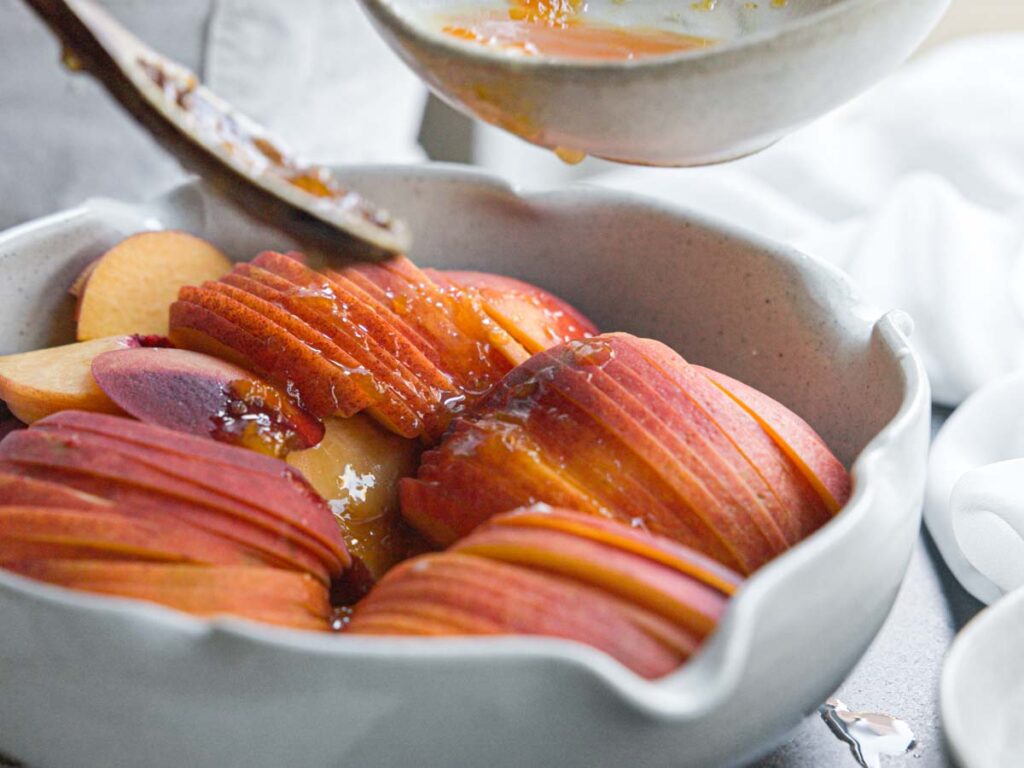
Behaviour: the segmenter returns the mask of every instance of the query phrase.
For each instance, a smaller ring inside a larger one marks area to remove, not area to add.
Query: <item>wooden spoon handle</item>
[[[379,259],[408,250],[411,238],[404,223],[338,182],[328,170],[305,162],[283,148],[267,131],[206,88],[190,70],[151,49],[90,0],[24,0],[61,41],[65,65],[88,72],[100,82],[119,104],[189,171],[195,172],[251,216],[286,232],[306,248],[322,255],[355,259]]]

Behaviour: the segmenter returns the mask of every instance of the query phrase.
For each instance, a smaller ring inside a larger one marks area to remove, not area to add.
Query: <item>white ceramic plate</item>
[[[870,643],[891,607],[918,532],[928,433],[929,389],[921,366],[907,344],[908,321],[898,313],[881,318],[859,302],[840,273],[815,260],[662,204],[590,187],[522,197],[497,180],[454,166],[349,170],[343,180],[407,219],[416,237],[412,256],[421,264],[498,271],[539,283],[572,301],[601,326],[660,338],[691,359],[744,379],[791,406],[813,424],[854,472],[854,496],[836,520],[752,577],[737,595],[718,631],[690,664],[659,682],[645,682],[599,652],[564,641],[530,638],[426,640],[337,637],[270,628],[233,620],[206,622],[153,605],[75,593],[0,573],[0,748],[36,767],[201,766],[545,766],[728,766],[768,750],[836,688]],[[187,185],[169,196],[141,206],[100,200],[7,232],[0,240],[0,352],[19,351],[68,339],[72,331],[67,286],[84,263],[130,231],[161,226],[185,229],[209,238],[240,260],[280,241],[194,185]]]
[[[1024,623],[1024,589],[1019,589],[1000,600],[971,621],[956,639],[944,662],[941,685],[941,711],[944,731],[954,757],[963,768],[1007,768],[1021,764],[1024,754]]]
[[[718,0],[713,11],[697,10],[695,0],[644,0],[630,4],[605,0],[588,4],[594,16],[613,23],[669,24],[675,31],[720,39],[718,45],[669,55],[630,61],[584,62],[510,55],[492,48],[466,43],[441,33],[431,17],[472,6],[472,0],[361,0],[387,41],[438,95],[457,108],[542,146],[579,151],[603,158],[648,165],[698,165],[728,160],[763,149],[797,127],[841,105],[895,69],[920,45],[948,7],[950,0],[789,0],[781,5],[769,0]],[[476,0],[490,6],[504,6],[503,0]]]

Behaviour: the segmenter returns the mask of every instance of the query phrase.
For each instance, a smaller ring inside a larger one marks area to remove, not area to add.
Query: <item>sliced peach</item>
[[[383,338],[378,342],[366,326],[369,318],[350,319],[350,305],[333,297],[333,291],[324,278],[308,273],[319,282],[308,286],[293,285],[283,291],[235,275],[229,276],[222,283],[206,286],[223,293],[271,318],[299,338],[312,337],[312,342],[330,359],[342,365],[350,365],[353,360],[374,383],[377,392],[374,400],[367,408],[384,426],[405,437],[415,437],[423,431],[423,423],[419,414],[424,410],[417,381],[411,377],[398,360],[380,345],[388,341]],[[306,270],[297,261],[280,257],[300,270]]]
[[[647,358],[636,340],[616,345],[614,357],[603,362],[593,380],[646,425],[674,456],[690,455],[696,466],[703,466],[705,481],[727,493],[750,514],[752,524],[769,534],[782,549],[796,543],[829,518],[819,501],[789,461],[748,415],[710,387],[679,355],[659,344],[659,353],[668,366],[666,371]],[[577,345],[577,354],[592,345]]]
[[[332,575],[338,575],[349,564],[345,546],[321,499],[295,493],[291,485],[265,476],[223,472],[187,457],[126,449],[120,440],[81,433],[70,436],[63,431],[37,428],[12,436],[0,444],[0,458],[21,465],[31,465],[87,473],[123,485],[132,485],[155,494],[172,497],[215,512],[271,534],[293,550],[300,548],[321,561]]]
[[[201,616],[233,615],[254,620],[302,629],[328,630],[331,610],[326,588],[307,575],[269,568],[238,566],[207,567],[194,565],[54,559],[7,562],[4,567],[25,576],[58,585],[95,593],[149,601]]]
[[[60,410],[77,409],[119,414],[119,409],[96,383],[91,372],[92,361],[99,355],[108,351],[131,348],[140,345],[136,336],[121,335],[0,357],[0,396],[14,416],[23,422],[30,423]]]
[[[700,636],[710,633],[724,608],[725,601],[718,590],[691,576],[694,571],[682,573],[661,563],[619,548],[614,540],[608,542],[552,527],[514,525],[514,521],[501,525],[486,524],[452,547],[451,551],[483,557],[559,574],[599,588],[662,616]]]
[[[563,531],[578,537],[602,543],[662,565],[706,584],[727,596],[733,595],[742,582],[736,573],[694,550],[665,537],[656,536],[643,529],[626,526],[609,519],[541,504],[531,507],[521,508],[492,518],[491,525],[521,528],[541,528]]]
[[[599,332],[591,321],[564,300],[530,283],[502,275],[469,271],[442,271],[423,270],[438,283],[478,292],[490,317],[532,354],[565,342],[595,335]]]
[[[286,461],[301,472],[319,494],[324,497],[341,526],[350,553],[362,560],[374,578],[378,578],[398,561],[424,550],[425,546],[416,534],[404,524],[399,514],[398,481],[415,473],[421,448],[418,442],[404,439],[383,429],[367,416],[355,416],[349,419],[331,418],[325,421],[325,438],[313,448],[291,453]]]
[[[749,386],[718,372],[704,368],[697,369],[750,413],[778,445],[797,465],[804,475],[825,501],[832,512],[838,512],[849,499],[851,492],[850,476],[842,464],[829,449],[821,438],[804,420],[781,404]]]
[[[416,478],[401,482],[402,513],[408,521],[437,543],[449,544],[503,509],[543,501],[640,525],[696,549],[740,573],[749,574],[822,525],[830,515],[817,494],[808,486],[788,455],[776,445],[756,421],[695,368],[665,346],[620,333],[569,342],[539,353],[507,375],[470,413],[458,418],[440,446],[425,453]]]
[[[296,337],[295,329],[286,327],[264,313],[210,288],[185,287],[171,308],[171,338],[177,345],[203,352],[226,347],[234,351],[230,360],[264,377],[287,392],[298,396],[299,405],[319,419],[329,415],[353,415],[374,403],[381,397],[368,373],[353,359],[335,360],[308,338]],[[211,339],[216,345],[208,345],[203,338]]]
[[[33,479],[58,482],[72,489],[103,498],[113,504],[112,512],[150,521],[159,526],[180,524],[194,529],[194,536],[226,541],[239,552],[245,562],[310,574],[326,585],[334,578],[320,557],[283,539],[274,533],[234,516],[212,513],[210,509],[174,496],[161,494],[149,488],[139,486],[103,475],[36,464],[0,460],[0,471]]]
[[[221,539],[196,534],[195,528],[165,520],[160,523],[144,517],[119,514],[117,510],[78,510],[55,507],[4,506],[0,506],[0,564],[11,561],[39,559],[98,559],[181,562],[239,565],[251,562],[240,549]]]
[[[0,472],[0,506],[54,507],[64,509],[108,511],[114,507],[113,503],[106,499],[83,492],[58,483],[8,473]]]
[[[209,440],[155,425],[143,423],[121,417],[80,411],[61,411],[37,422],[34,426],[38,428],[65,430],[73,434],[79,432],[115,438],[121,442],[126,450],[147,449],[146,452],[167,453],[180,457],[184,456],[218,468],[222,472],[226,471],[263,474],[277,479],[288,480],[296,492],[312,494],[312,490],[298,474],[286,469],[279,460],[256,452],[226,449]]]
[[[236,448],[152,426],[98,415],[73,413],[54,416],[33,428],[7,437],[0,445],[4,472],[48,480],[52,478],[82,491],[123,504],[134,505],[152,514],[178,515],[194,526],[226,536],[286,566],[321,574],[325,581],[338,575],[351,563],[340,533],[325,503],[296,472],[283,463]],[[201,446],[194,455],[157,445],[161,439],[167,443],[194,441]],[[133,433],[128,440],[116,434],[114,424],[120,420]],[[92,425],[92,430],[76,427],[73,423]],[[149,433],[149,440],[139,438],[139,433]],[[276,466],[276,472],[264,469],[265,465]]]
[[[555,575],[536,572],[526,568],[454,552],[419,557],[394,568],[356,608],[347,631],[356,634],[486,635],[509,634],[545,635],[585,643],[604,651],[643,677],[656,678],[669,673],[687,658],[679,649],[686,641],[666,642],[664,637],[682,634],[668,623],[648,614],[646,621],[636,618],[643,611],[602,591]],[[662,631],[650,631],[657,624]]]
[[[738,575],[672,541],[595,516],[541,505],[499,515],[445,552],[423,556],[396,567],[356,606],[348,630],[357,634],[452,635],[535,634],[573,639],[602,649],[638,673],[651,678],[665,674],[687,659],[716,626],[728,599],[741,582]]]
[[[84,341],[122,334],[145,334],[168,335],[167,310],[175,300],[181,286],[218,279],[230,269],[231,261],[210,243],[187,233],[175,231],[158,231],[140,233],[124,239],[89,266],[83,285],[79,287],[77,338]]]
[[[137,348],[104,353],[93,360],[92,371],[97,383],[116,405],[139,420],[237,445],[281,458],[292,450],[312,447],[323,438],[323,425],[294,404],[285,393],[237,366],[200,353],[177,349]]]

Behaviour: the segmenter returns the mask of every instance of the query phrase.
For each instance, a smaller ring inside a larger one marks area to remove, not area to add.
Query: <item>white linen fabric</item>
[[[196,71],[216,91],[280,135],[285,144],[320,162],[401,162],[423,159],[417,140],[426,89],[378,37],[355,0],[176,0],[167,3],[136,0],[99,0],[119,20],[154,47]],[[58,64],[58,46],[22,0],[0,0],[0,190],[0,228],[78,204],[87,197],[101,195],[131,200],[148,197],[180,181],[185,173],[87,76],[69,73]]]
[[[937,402],[953,405],[999,375],[1024,367],[1024,92],[1019,75],[1024,71],[1024,34],[970,39],[952,44],[914,62],[860,98],[757,155],[725,165],[693,169],[621,169],[591,177],[592,182],[661,197],[787,243],[846,269],[867,299],[878,307],[907,309],[916,321],[914,344],[926,362]]]
[[[924,511],[926,523],[939,549],[954,575],[969,592],[983,602],[990,603],[1024,584],[1024,371],[1006,375],[978,391],[953,414],[940,431],[933,445],[930,459]]]
[[[962,40],[919,59],[859,99],[756,156],[723,166],[688,170],[623,169],[593,177],[597,183],[663,197],[787,243],[846,269],[867,299],[880,309],[903,308],[915,318],[914,345],[927,365],[936,401],[951,406],[978,392],[949,419],[933,446],[924,519],[950,569],[970,592],[987,603],[1024,583],[1024,86],[1024,34]]]

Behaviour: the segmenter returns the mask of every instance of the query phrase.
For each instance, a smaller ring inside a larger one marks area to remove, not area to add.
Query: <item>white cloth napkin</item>
[[[932,446],[924,511],[926,523],[940,551],[953,573],[965,588],[981,601],[990,603],[1024,584],[1024,371],[1003,376],[970,397],[946,422]]]
[[[913,343],[926,363],[937,402],[952,405],[983,389],[952,417],[934,444],[925,519],[946,561],[967,589],[987,602],[1024,581],[1024,372],[1024,331],[1024,40],[1024,35],[1004,35],[963,40],[920,58],[859,99],[756,156],[723,166],[691,170],[620,169],[594,178],[597,183],[663,197],[787,243],[844,268],[876,307],[907,309],[917,322]]]

